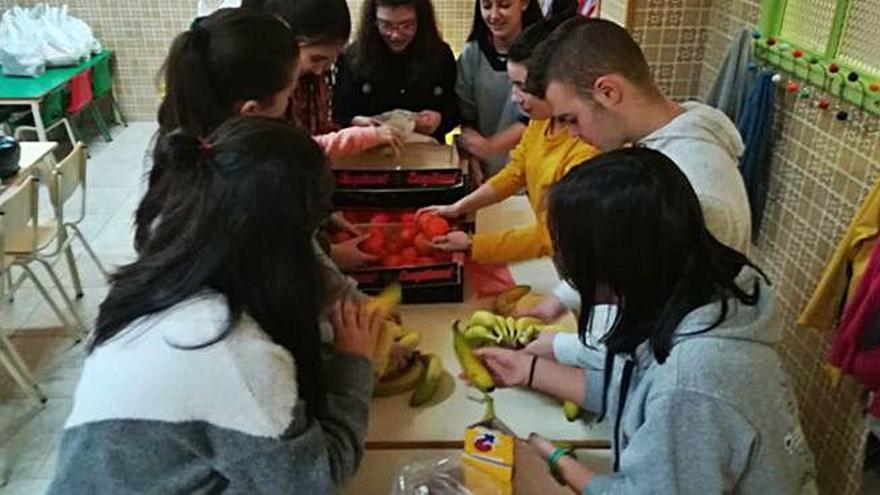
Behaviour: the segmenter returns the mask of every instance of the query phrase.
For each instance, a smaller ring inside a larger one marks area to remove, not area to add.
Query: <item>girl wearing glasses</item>
[[[444,135],[457,125],[459,118],[455,92],[456,66],[450,46],[442,40],[437,25],[433,6],[430,0],[367,0],[364,5],[358,37],[338,60],[333,102],[333,118],[342,126],[372,124],[374,116],[397,109],[415,112],[415,132],[432,137],[442,142]]]

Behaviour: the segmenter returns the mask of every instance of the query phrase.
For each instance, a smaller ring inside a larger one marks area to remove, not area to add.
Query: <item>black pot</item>
[[[4,180],[16,174],[20,169],[19,164],[21,151],[19,143],[11,137],[5,136],[0,136],[0,180]]]

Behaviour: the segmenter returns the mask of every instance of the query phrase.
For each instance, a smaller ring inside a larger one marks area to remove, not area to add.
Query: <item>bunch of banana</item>
[[[556,329],[552,326],[544,324],[541,320],[530,317],[517,318],[500,316],[484,310],[478,310],[472,314],[467,327],[462,334],[470,347],[499,346],[515,349],[524,347],[535,338],[541,330]]]
[[[428,402],[437,394],[442,376],[444,371],[441,358],[433,354],[421,355],[416,352],[413,359],[408,367],[383,378],[375,385],[373,397],[386,397],[399,394],[413,390],[409,403],[411,407],[418,407]]]
[[[371,298],[365,303],[370,310],[377,309],[384,320],[378,338],[373,362],[374,364],[374,374],[377,378],[381,376],[388,366],[391,348],[395,340],[395,338],[401,331],[399,325],[388,317],[400,303],[402,296],[402,291],[399,284],[393,284],[384,289],[379,295]]]
[[[497,296],[496,297],[494,310],[497,314],[507,316],[511,315],[515,310],[520,299],[529,294],[531,290],[531,286],[525,285],[519,285],[505,291]]]

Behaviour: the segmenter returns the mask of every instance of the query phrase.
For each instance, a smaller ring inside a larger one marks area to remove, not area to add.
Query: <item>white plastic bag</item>
[[[217,10],[224,8],[236,8],[241,6],[241,0],[199,0],[197,6],[197,17],[202,17],[207,16]]]
[[[42,50],[42,39],[38,29],[26,10],[19,7],[14,7],[5,12],[0,23],[0,63],[4,75],[38,77],[45,72],[46,65]]]
[[[64,29],[62,12],[56,8],[50,7],[42,11],[38,21],[43,35],[43,52],[48,66],[67,66],[79,64],[83,54],[78,44]],[[41,9],[41,5],[36,8]]]

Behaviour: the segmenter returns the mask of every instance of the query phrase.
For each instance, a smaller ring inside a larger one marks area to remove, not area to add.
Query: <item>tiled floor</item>
[[[72,405],[72,396],[81,368],[83,348],[61,329],[58,321],[32,287],[24,286],[17,294],[14,302],[0,301],[0,330],[11,333],[13,341],[35,374],[49,400],[44,410],[37,409],[20,391],[0,368],[0,478],[8,482],[0,488],[0,495],[39,495],[45,491],[53,475],[60,431]],[[95,142],[90,149],[87,215],[83,226],[84,234],[103,262],[110,268],[133,260],[131,220],[133,212],[142,193],[142,155],[155,128],[152,124],[134,123],[124,129],[117,129],[112,143]],[[86,322],[92,322],[97,313],[97,307],[106,294],[107,286],[89,258],[76,245],[77,263],[80,269],[86,296],[78,302],[80,313]],[[868,475],[863,493],[880,494],[880,482],[875,475]],[[64,262],[55,265],[64,284],[70,290],[70,277]],[[48,211],[47,205],[40,210]]]
[[[0,329],[12,335],[12,340],[36,375],[42,389],[49,399],[45,409],[39,411],[20,391],[4,371],[0,368],[0,478],[8,481],[0,490],[0,494],[43,494],[53,476],[60,431],[72,404],[71,398],[80,373],[84,349],[60,327],[60,323],[31,285],[25,285],[16,294],[14,302],[0,301]],[[88,163],[87,214],[82,227],[87,239],[108,268],[133,260],[131,220],[133,212],[142,193],[142,172],[141,157],[155,128],[154,124],[134,123],[127,128],[116,128],[113,143],[94,142],[90,148],[91,158]],[[106,295],[107,285],[92,262],[78,245],[73,244],[86,296],[78,302],[80,314],[89,325],[97,313],[98,305]],[[71,278],[63,260],[55,265],[64,285],[71,289]],[[41,198],[41,213],[49,212],[45,198]]]

